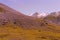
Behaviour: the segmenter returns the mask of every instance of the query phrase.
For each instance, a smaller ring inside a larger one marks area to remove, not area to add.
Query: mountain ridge
[[[53,22],[50,22],[50,21],[54,21],[55,20],[56,21],[56,19],[55,16],[52,15],[52,16],[49,14],[49,15],[43,18],[34,18],[35,17],[28,16],[16,11],[15,10],[3,4],[3,5],[2,4],[0,5],[0,40],[60,40],[60,26]],[[59,19],[60,19],[60,16]],[[55,19],[53,20],[53,19]],[[7,9],[6,9],[7,8]],[[49,16],[50,15],[50,16]]]

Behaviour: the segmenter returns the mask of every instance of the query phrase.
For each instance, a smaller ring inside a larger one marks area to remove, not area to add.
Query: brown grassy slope
[[[59,40],[60,38],[60,33],[49,31],[38,30],[34,29],[30,30],[26,29],[22,29],[21,27],[15,25],[15,26],[9,23],[9,24],[5,26],[1,25],[0,28],[0,39],[3,40]]]
[[[34,18],[21,14],[22,13],[18,14],[20,13],[2,4],[0,4],[0,40],[60,40],[60,26],[56,24],[53,23],[49,23],[51,22],[44,20],[46,19],[37,19],[39,18],[35,19]],[[2,6],[3,6],[3,7],[2,8]],[[5,9],[6,8],[8,9]]]

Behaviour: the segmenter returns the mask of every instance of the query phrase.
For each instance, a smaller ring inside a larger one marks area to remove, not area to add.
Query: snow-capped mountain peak
[[[36,17],[38,18],[47,16],[47,14],[45,13],[39,13],[37,12],[35,13],[31,16]]]

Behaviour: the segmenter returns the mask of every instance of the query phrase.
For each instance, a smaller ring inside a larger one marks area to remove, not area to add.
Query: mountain
[[[43,18],[48,15],[46,13],[42,13],[34,12],[36,13],[32,14],[32,17],[37,18]]]
[[[60,11],[58,12],[53,12],[49,14],[49,15],[45,17],[46,20],[52,23],[54,23],[60,25]]]
[[[40,13],[36,12],[31,16],[37,18],[39,14]]]
[[[0,3],[0,40],[60,40],[60,26],[55,23],[54,23],[56,21],[56,17],[57,19],[60,19],[60,17],[59,16],[53,16],[53,15],[51,15],[50,14],[43,18],[37,18],[35,19],[34,17],[36,17],[38,15],[38,13],[34,14],[33,17],[32,16],[27,16],[27,15],[22,14],[21,12],[19,12],[1,3]],[[50,22],[51,20],[52,22]],[[52,20],[54,20],[52,21]],[[54,21],[54,22],[53,21]]]
[[[33,23],[31,24],[34,25],[34,19],[32,17],[28,16],[16,11],[16,10],[11,9],[13,8],[8,8],[10,7],[3,5],[5,4],[0,4],[0,15],[1,15],[0,19],[1,17],[0,22],[1,20],[0,24],[4,24],[6,21],[7,23],[10,22],[19,26],[22,26],[24,29],[25,25],[27,27],[32,26],[29,24]],[[2,17],[3,17],[3,18],[2,19]],[[28,25],[27,26],[27,24],[28,24]]]

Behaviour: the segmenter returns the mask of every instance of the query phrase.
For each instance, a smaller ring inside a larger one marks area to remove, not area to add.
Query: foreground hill
[[[35,19],[34,17],[28,16],[16,11],[17,10],[13,10],[13,9],[8,7],[8,6],[5,5],[0,3],[0,40],[60,40],[60,26],[55,23],[52,23],[46,20],[50,20],[48,16],[44,18],[40,19],[42,18],[37,18]],[[54,17],[49,16],[52,18]]]

